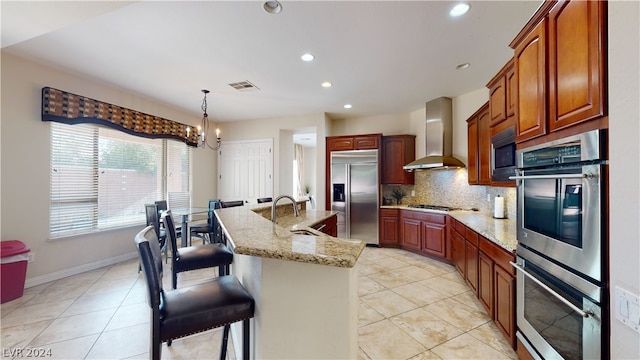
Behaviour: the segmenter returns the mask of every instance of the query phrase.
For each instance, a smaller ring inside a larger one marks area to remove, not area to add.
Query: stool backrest
[[[171,210],[169,210],[163,214],[163,220],[165,227],[166,235],[169,241],[171,247],[172,253],[171,259],[173,268],[176,268],[176,262],[179,257],[179,253],[177,249],[177,238],[175,228],[175,226],[171,212]]]
[[[155,311],[159,311],[161,300],[163,269],[161,252],[158,240],[153,226],[148,226],[134,236],[146,282],[148,293],[149,306]]]
[[[221,204],[222,208],[227,208],[231,207],[242,206],[244,205],[244,201],[240,200],[236,201],[222,201]]]
[[[158,215],[158,208],[156,204],[145,204],[146,221],[146,225],[149,226],[149,225],[153,226],[156,233],[157,234],[159,233],[160,227]]]

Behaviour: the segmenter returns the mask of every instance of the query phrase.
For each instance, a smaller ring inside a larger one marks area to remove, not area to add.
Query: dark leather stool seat
[[[164,340],[178,338],[190,333],[196,333],[205,328],[214,328],[235,322],[239,319],[248,319],[253,317],[254,307],[253,300],[234,275],[224,275],[207,282],[193,286],[165,292],[160,310],[161,325]]]
[[[162,343],[166,341],[170,347],[172,340],[218,327],[224,326],[223,338],[220,359],[226,358],[226,352],[229,329],[231,323],[242,321],[243,347],[242,354],[244,359],[249,359],[250,325],[250,318],[254,317],[255,303],[252,297],[234,276],[226,275],[215,278],[207,282],[175,290],[164,290],[162,286],[163,266],[159,244],[153,226],[148,226],[136,235],[135,240],[144,272],[148,291],[148,298],[151,311],[151,328],[150,357],[155,360],[160,359],[161,355]]]

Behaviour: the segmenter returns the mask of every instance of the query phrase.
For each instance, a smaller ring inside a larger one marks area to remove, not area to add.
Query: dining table
[[[172,208],[171,212],[174,217],[181,217],[181,246],[186,248],[190,234],[189,227],[189,223],[196,221],[207,220],[208,213],[209,209],[205,207],[184,207],[182,208]],[[202,215],[206,215],[203,217]]]

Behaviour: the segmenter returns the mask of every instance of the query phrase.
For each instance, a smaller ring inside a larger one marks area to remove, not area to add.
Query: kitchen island
[[[357,358],[358,348],[358,317],[357,260],[365,245],[363,241],[335,238],[314,230],[312,226],[334,216],[335,212],[302,210],[299,217],[293,216],[293,206],[287,201],[282,201],[277,208],[277,224],[270,221],[271,203],[219,209],[215,212],[234,255],[232,272],[252,295],[256,302],[255,316],[252,322],[251,359]],[[239,324],[231,328],[235,339],[239,339],[239,328]],[[236,346],[236,356],[240,356],[240,348]]]

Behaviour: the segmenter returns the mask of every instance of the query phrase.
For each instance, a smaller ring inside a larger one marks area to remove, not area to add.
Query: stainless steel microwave
[[[491,167],[492,181],[497,182],[506,182],[510,181],[509,177],[514,176],[516,172],[516,162],[515,127],[512,126],[492,136]]]

